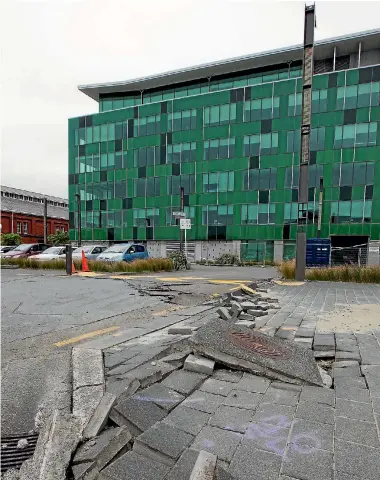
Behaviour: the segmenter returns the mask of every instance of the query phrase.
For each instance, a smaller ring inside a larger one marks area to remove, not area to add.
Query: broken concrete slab
[[[190,444],[194,440],[194,436],[166,423],[159,423],[152,427],[136,438],[133,447],[134,452],[148,458],[162,463],[169,466],[173,466],[182,453]]]
[[[255,317],[252,315],[245,312],[241,312],[239,315],[238,319],[240,320],[253,321],[251,322],[255,321]]]
[[[193,435],[197,435],[204,426],[206,425],[210,418],[210,414],[201,411],[193,408],[190,403],[188,407],[181,405],[176,408],[165,418],[164,418],[163,422],[174,426],[184,431]]]
[[[119,401],[132,395],[140,388],[140,383],[138,379],[134,378],[122,378],[114,377],[106,382],[106,392],[113,394],[117,397]]]
[[[157,365],[152,365],[149,363],[140,366],[132,370],[128,374],[128,378],[132,378],[137,379],[140,383],[141,388],[144,388],[162,379],[162,371],[160,365],[156,364]],[[171,365],[166,365],[169,367]]]
[[[104,381],[103,356],[101,350],[95,349],[73,348],[72,353],[73,375],[73,390],[84,386],[103,385]]]
[[[77,450],[73,459],[73,464],[75,465],[80,463],[89,462],[94,462],[99,454],[110,442],[114,437],[124,429],[127,427],[118,427],[116,428],[110,428],[105,430],[97,437],[87,441],[80,446]]]
[[[148,402],[133,396],[132,397],[117,403],[117,404],[111,412],[110,417],[112,420],[117,419],[118,422],[123,421],[122,425],[127,425],[133,435],[139,435],[157,422],[162,420],[167,414],[165,411],[152,402]],[[113,415],[113,412],[117,412],[122,418]]]
[[[190,345],[194,346],[194,350],[220,363],[254,373],[258,372],[275,379],[282,380],[286,379],[291,383],[301,383],[323,385],[313,354],[308,350],[297,346],[292,342],[287,342],[281,339],[271,338],[259,333],[247,330],[230,323],[214,320],[199,329],[195,335],[189,339]]]
[[[133,451],[131,451],[124,454],[100,473],[99,480],[163,480],[169,471],[170,467],[154,460],[145,458]]]
[[[178,352],[173,353],[161,359],[162,362],[168,363],[178,368],[182,367],[187,357],[193,351],[189,348],[186,348],[185,350]]]
[[[248,328],[255,328],[256,324],[254,321],[244,320],[237,320],[239,321],[235,322],[235,325],[242,326]]]
[[[116,429],[117,433],[113,436],[106,446],[98,453],[95,460],[97,468],[99,471],[103,469],[114,458],[121,453],[131,449],[132,435],[128,428],[124,426]]]
[[[161,382],[161,383],[171,389],[183,394],[188,395],[196,389],[207,377],[206,375],[184,370],[179,371],[175,371]]]
[[[170,472],[166,478],[165,476],[165,480],[177,480],[179,479],[188,480],[190,476],[194,466],[199,454],[199,451],[189,448],[183,452],[183,453]]]
[[[104,367],[110,369],[130,360],[134,357],[138,355],[138,351],[130,350],[125,348],[110,354],[105,353],[104,356]]]
[[[190,354],[185,361],[184,368],[186,370],[192,371],[198,373],[209,375],[213,373],[215,362],[207,358],[197,355]]]
[[[243,310],[244,311],[246,312],[251,309],[254,310],[256,306],[256,304],[254,302],[250,301],[245,301],[240,304],[240,305]]]
[[[87,386],[81,387],[73,391],[73,414],[81,420],[83,428],[85,427],[96,409],[104,393],[104,389],[103,385],[99,385],[95,386]]]
[[[116,396],[109,393],[105,393],[98,404],[83,432],[83,438],[91,438],[97,436],[102,430],[106,424],[108,419],[109,413],[112,408],[116,402]]]
[[[255,317],[260,317],[268,315],[268,311],[253,309],[251,308],[247,310],[247,313]]]
[[[214,480],[215,470],[216,470],[217,456],[208,452],[201,450],[199,454],[190,476],[189,480]]]
[[[217,309],[216,312],[219,316],[221,318],[224,320],[231,320],[231,316],[228,309],[225,307],[221,307]]]
[[[177,392],[159,383],[157,383],[145,389],[140,391],[134,395],[134,398],[145,401],[153,402],[158,406],[169,412],[179,404],[179,403],[183,401],[185,397]]]
[[[91,471],[95,466],[94,462],[87,462],[79,464],[72,466],[72,473],[74,477],[74,480],[79,480],[83,479],[85,475]]]

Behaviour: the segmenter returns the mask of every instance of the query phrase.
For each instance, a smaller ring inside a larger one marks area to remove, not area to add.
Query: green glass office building
[[[78,237],[77,193],[81,204],[81,234],[83,242],[119,242],[132,240],[146,242],[153,255],[163,255],[179,241],[179,228],[173,212],[180,211],[180,187],[184,187],[184,211],[193,224],[188,236],[191,253],[198,259],[226,252],[238,253],[244,258],[258,261],[263,254],[270,261],[294,256],[298,209],[298,186],[302,77],[302,45],[123,82],[79,86],[80,90],[99,103],[99,113],[69,120],[69,181],[70,237],[74,242]],[[306,229],[308,238],[316,237],[319,216],[321,220],[321,238],[331,238],[335,245],[367,243],[371,252],[378,251],[380,232],[380,29],[315,43],[312,101],[312,121],[309,176],[309,198]],[[321,177],[323,180],[323,200],[321,210],[318,200]]]

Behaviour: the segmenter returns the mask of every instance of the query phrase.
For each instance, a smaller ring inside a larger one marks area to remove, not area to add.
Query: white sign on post
[[[191,219],[183,218],[181,218],[180,221],[180,229],[182,230],[186,230],[191,229]]]

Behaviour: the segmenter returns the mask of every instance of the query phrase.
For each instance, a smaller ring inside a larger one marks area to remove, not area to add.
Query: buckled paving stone
[[[345,361],[354,360],[359,361],[357,362],[361,363],[361,357],[359,353],[360,352],[341,351],[337,351],[335,355],[335,362]]]
[[[341,361],[339,362],[334,362],[332,370],[332,378],[347,377],[361,377],[361,373],[358,361]]]
[[[83,479],[85,474],[92,470],[95,467],[94,462],[86,462],[81,464],[73,465],[72,468],[72,473],[74,477],[75,480]]]
[[[221,429],[207,425],[203,428],[194,441],[191,447],[195,449],[207,451],[216,455],[221,459],[230,462],[240,442],[242,435],[238,433]]]
[[[222,405],[218,407],[218,408],[214,415],[209,419],[209,425],[217,427],[223,430],[232,431],[242,433],[246,431],[249,425],[252,422],[253,412],[254,411]]]
[[[345,441],[353,442],[368,446],[370,447],[379,448],[380,446],[376,425],[373,423],[358,420],[350,418],[340,417],[336,417],[336,422],[335,437]]]
[[[178,480],[182,479],[185,480],[189,479],[196,461],[200,452],[194,449],[187,448],[183,453],[165,479],[166,480]]]
[[[197,435],[200,431],[207,423],[210,418],[210,414],[188,407],[181,405],[173,410],[166,418],[164,418],[163,422],[174,426],[184,431],[193,435]]]
[[[314,358],[318,359],[329,358],[334,358],[335,356],[335,350],[330,350],[332,351],[313,351],[314,357]]]
[[[270,383],[272,388],[276,388],[284,390],[288,390],[296,392],[301,392],[302,390],[302,386],[288,383],[274,381]]]
[[[264,311],[255,309],[249,309],[248,308],[247,313],[253,316],[254,317],[261,317],[266,316],[268,315],[268,311]]]
[[[192,371],[203,374],[210,375],[212,374],[214,369],[215,363],[214,361],[199,355],[194,354],[190,354],[185,361],[184,369]]]
[[[221,307],[217,309],[216,312],[219,316],[221,319],[226,320],[231,320],[231,315],[227,307]]]
[[[313,338],[304,338],[298,337],[300,338],[295,338],[294,341],[297,345],[302,347],[304,348],[311,349],[313,345]]]
[[[179,367],[183,366],[184,363],[187,356],[191,353],[191,349],[188,348],[182,351],[173,353],[161,359],[162,362],[168,363],[174,366],[179,368]]]
[[[259,450],[252,445],[247,444],[238,448],[230,465],[230,471],[237,480],[277,480],[279,475],[282,461],[282,457],[279,455]]]
[[[238,317],[239,320],[249,321],[253,322],[255,321],[255,317],[254,316],[250,314],[245,312],[241,312]]]
[[[313,338],[314,336],[315,328],[305,328],[299,327],[301,328],[298,328],[295,335],[296,337],[300,337]]]
[[[374,418],[372,406],[368,403],[364,403],[337,398],[336,401],[336,415],[340,417],[345,417],[353,419],[360,420],[368,422],[374,422]]]
[[[335,397],[334,390],[325,388],[310,386],[304,386],[301,392],[300,401],[315,401],[315,402],[333,406],[335,405]]]
[[[307,455],[301,451],[295,446],[291,446],[286,453],[282,468],[282,473],[289,476],[306,480],[333,480],[333,456],[332,452],[317,449],[307,446]]]
[[[236,324],[234,325],[241,326],[248,328],[255,328],[256,325],[254,321],[244,320],[240,320],[234,323]]]
[[[334,388],[338,387],[342,389],[344,388],[351,387],[358,388],[367,389],[366,381],[365,381],[364,377],[339,377],[334,379]]]
[[[270,386],[266,392],[263,397],[262,402],[267,403],[265,402],[271,403],[293,406],[297,405],[299,398],[300,394],[301,393],[285,389],[275,388]]]
[[[347,442],[336,438],[335,443],[335,470],[338,472],[343,472],[351,475],[350,479],[358,477],[359,479],[372,480],[378,480],[380,469],[380,449],[370,447],[356,443]]]
[[[218,395],[227,396],[229,393],[233,388],[237,388],[234,384],[230,382],[226,382],[212,378],[209,378],[203,383],[199,389],[201,391],[203,391],[211,393]]]
[[[207,413],[214,413],[220,404],[227,399],[225,397],[218,395],[214,395],[214,394],[198,390],[194,392],[182,402],[182,405],[191,408]]]
[[[234,407],[247,409],[254,410],[263,398],[263,395],[259,394],[236,389],[231,391],[229,395],[226,398],[222,397],[223,399],[222,403],[225,405]]]
[[[253,421],[257,423],[262,423],[277,426],[290,427],[296,410],[296,407],[261,402],[257,408],[255,412],[253,417]]]
[[[167,414],[165,411],[152,402],[147,402],[136,398],[132,397],[118,403],[110,413],[110,418],[121,426],[126,424],[133,435],[138,435],[149,428],[157,422],[162,420]],[[115,411],[119,416],[112,415]]]
[[[275,334],[277,330],[276,328],[267,326],[263,326],[265,327],[262,327],[258,330],[261,334],[265,334],[267,336],[274,337]]]
[[[288,340],[292,340],[295,336],[296,327],[280,327],[275,334],[277,337],[282,338]]]
[[[335,341],[334,334],[324,334],[316,333],[314,336],[314,347],[313,345],[314,350],[330,350],[335,349]]]
[[[106,380],[106,392],[114,394],[120,401],[122,396],[127,397],[132,395],[137,391],[140,386],[139,380],[132,378],[124,378],[113,377],[112,380]]]
[[[104,393],[94,412],[90,418],[83,432],[83,438],[91,438],[97,436],[102,430],[106,424],[108,420],[109,413],[112,408],[116,402],[116,396],[112,394],[108,393]]]
[[[224,369],[219,369],[214,372],[214,373],[212,378],[233,383],[238,383],[242,377],[243,376],[243,372],[239,371],[231,371]]]
[[[154,460],[146,458],[131,450],[123,455],[107,467],[100,473],[99,480],[163,480],[166,475],[169,471],[170,467]]]
[[[206,375],[188,371],[182,370],[180,371],[176,371],[171,374],[162,381],[162,384],[180,393],[187,395],[194,391],[207,377]]]
[[[311,401],[301,401],[298,405],[295,417],[314,422],[317,422],[330,425],[333,425],[335,421],[334,408],[327,405]]]
[[[160,423],[150,428],[135,439],[133,447],[133,451],[144,456],[162,463],[169,466],[173,466],[182,453],[190,444],[193,440],[194,436],[166,423]]]
[[[93,413],[97,407],[104,393],[104,385],[96,385],[94,386],[86,386],[80,387],[73,391],[73,415],[81,420],[83,427],[87,424]]]
[[[356,401],[366,403],[370,403],[369,391],[365,389],[346,386],[345,387],[337,386],[335,389],[335,394],[337,398],[342,398],[348,400]]]
[[[104,430],[99,436],[93,439],[87,441],[80,446],[77,450],[73,459],[73,465],[80,463],[85,462],[93,462],[101,451],[105,448],[114,437],[127,427],[117,427]]]
[[[243,390],[254,393],[260,393],[264,394],[268,388],[271,382],[267,379],[257,376],[249,374],[245,372],[240,380],[234,388],[239,390]]]
[[[104,354],[104,365],[107,369],[111,369],[129,360],[138,355],[138,352],[134,351],[130,351],[127,349],[123,349],[123,350],[116,352],[112,354]]]
[[[168,412],[177,406],[181,402],[183,401],[185,397],[177,392],[168,388],[162,384],[156,383],[145,389],[138,391],[134,396],[134,398],[140,400],[154,403]]]

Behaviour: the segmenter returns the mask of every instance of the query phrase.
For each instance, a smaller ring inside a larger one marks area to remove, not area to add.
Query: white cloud
[[[67,196],[67,118],[97,112],[97,104],[77,90],[77,85],[109,81],[118,81],[225,58],[302,43],[304,2],[258,2],[246,0],[108,0],[57,0],[31,1],[3,0],[1,4],[2,56],[2,183],[13,186],[55,195]],[[317,2],[317,39],[377,28],[380,11],[380,2]]]

